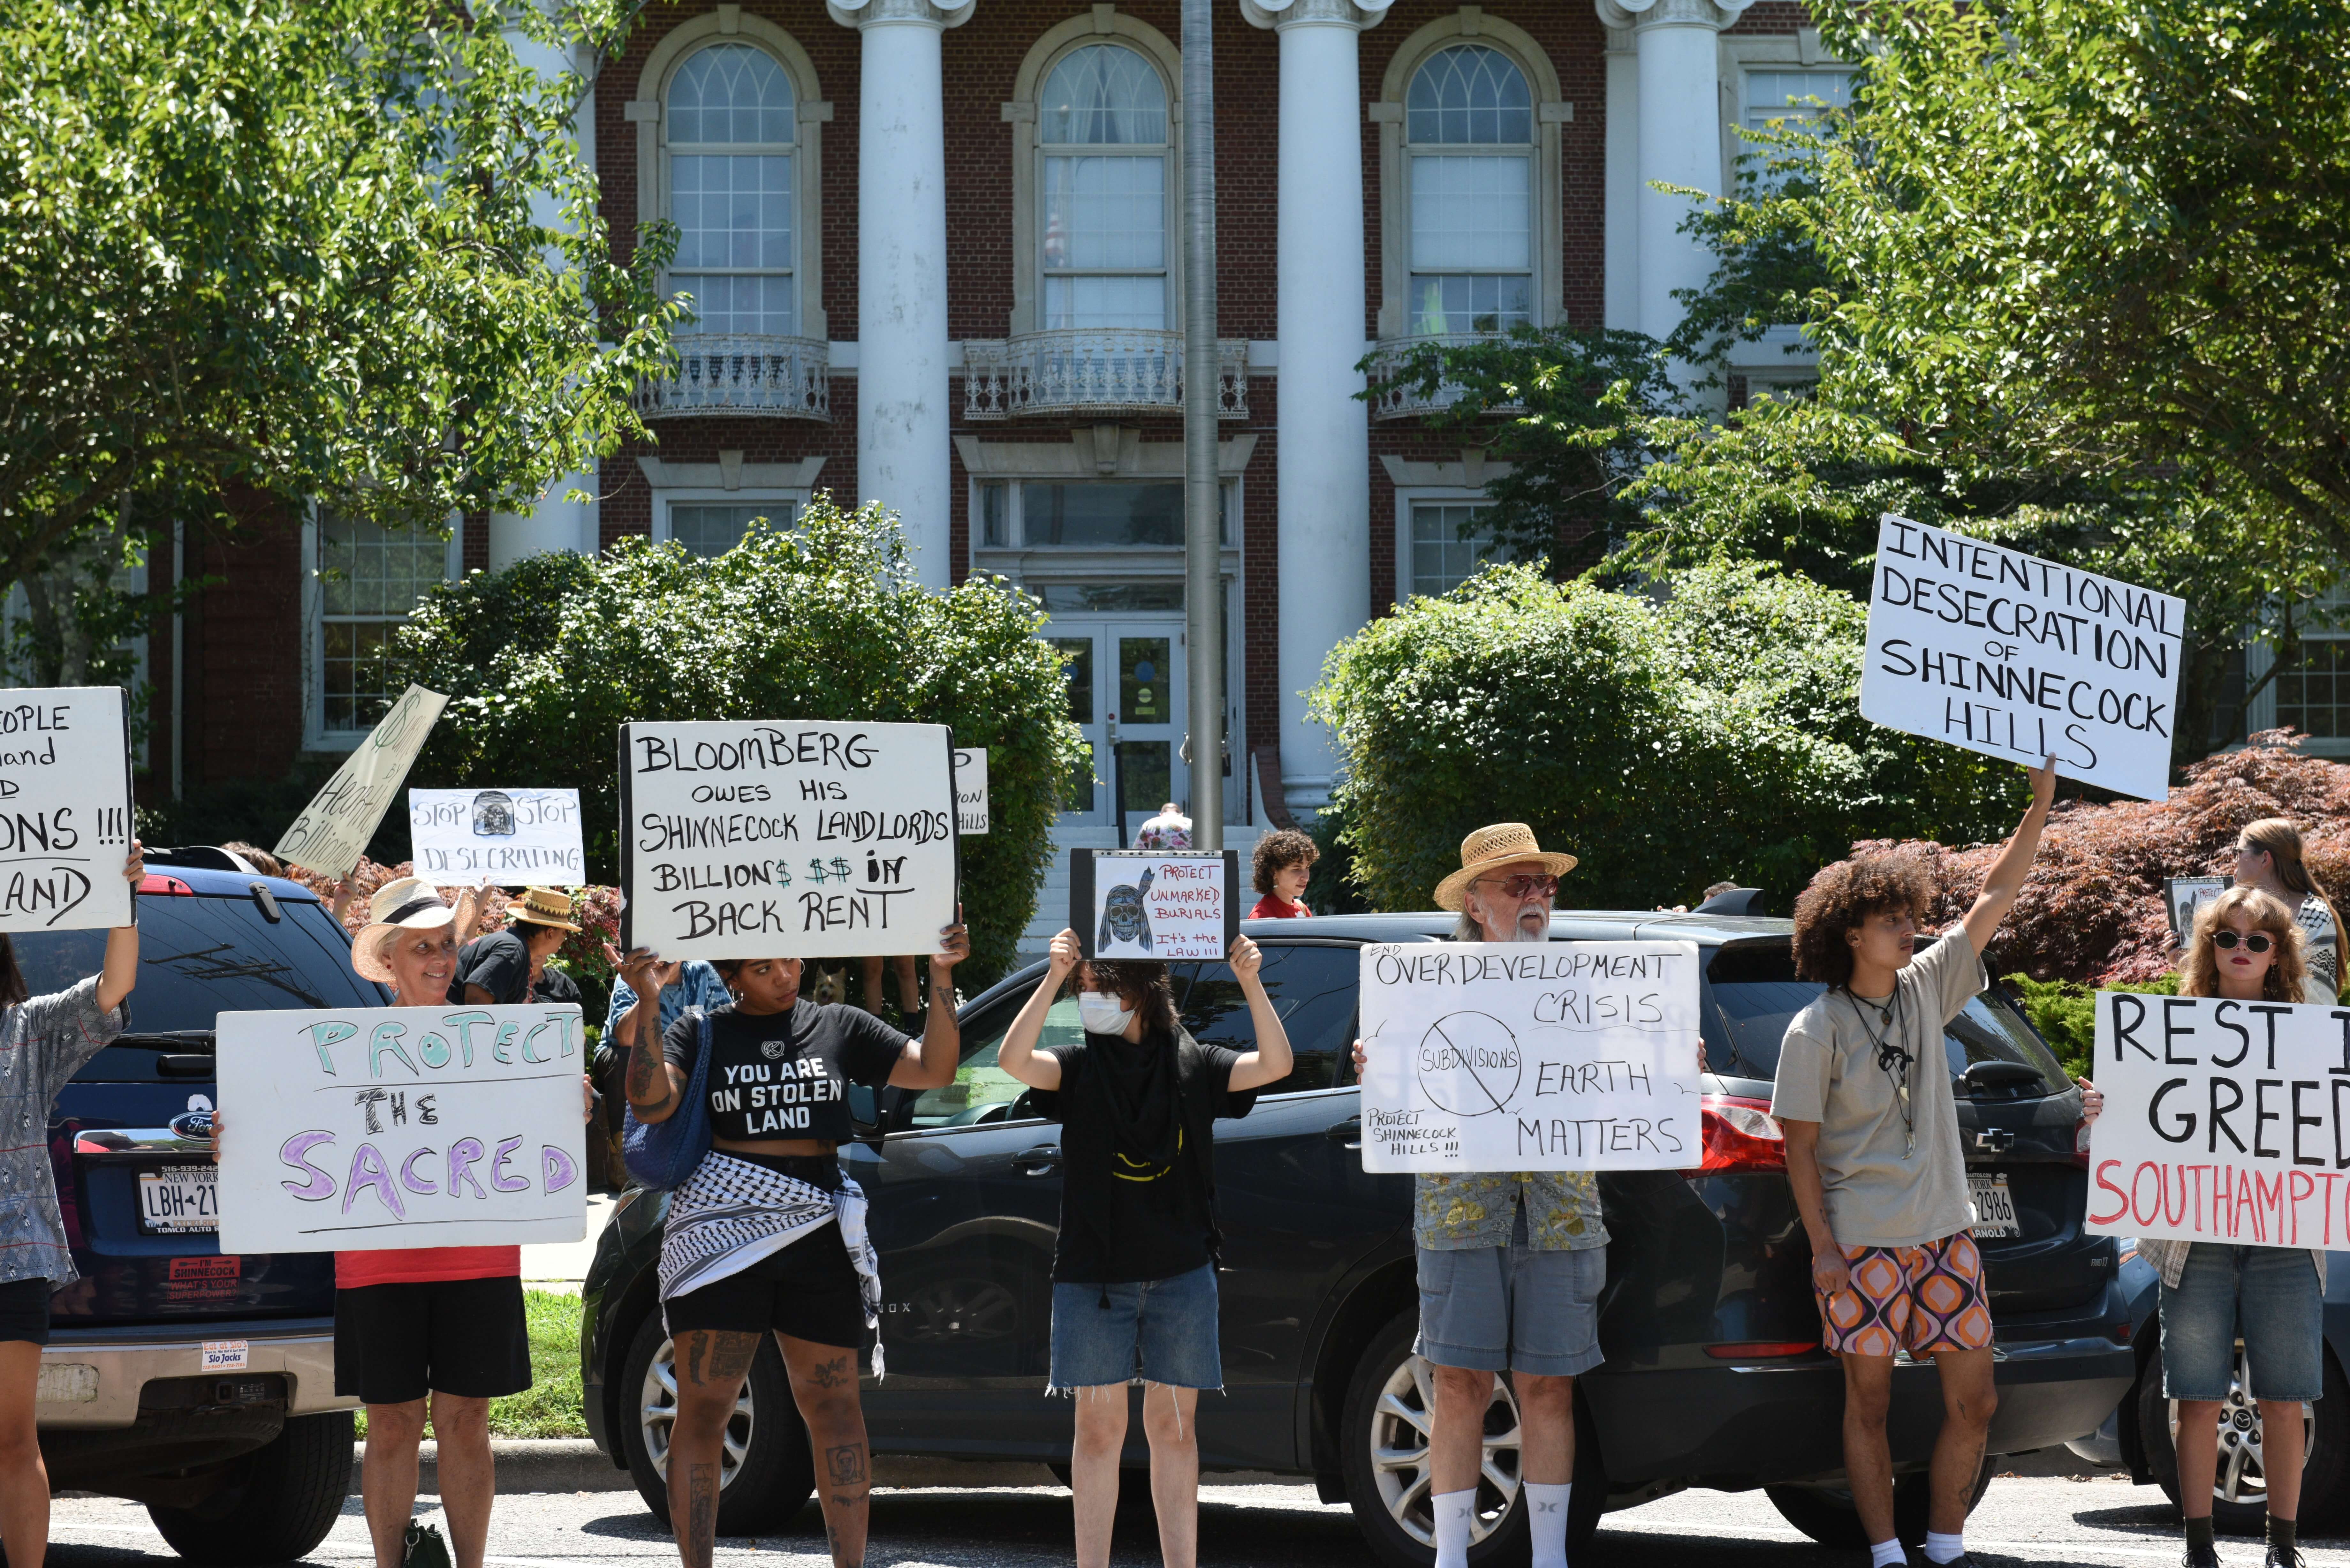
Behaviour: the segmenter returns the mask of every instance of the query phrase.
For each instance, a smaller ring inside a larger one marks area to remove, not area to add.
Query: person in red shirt
[[[1313,914],[1302,898],[1320,851],[1309,835],[1295,829],[1283,829],[1266,835],[1258,841],[1253,859],[1253,886],[1263,896],[1250,912],[1251,919],[1301,918]]]

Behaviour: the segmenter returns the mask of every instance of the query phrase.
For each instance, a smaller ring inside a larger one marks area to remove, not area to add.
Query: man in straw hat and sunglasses
[[[519,1004],[526,1002],[578,1003],[582,999],[575,983],[559,971],[547,971],[546,962],[580,927],[571,919],[572,897],[563,889],[531,888],[508,906],[509,929],[478,937],[461,949],[448,1000],[453,1005]]]
[[[1433,1366],[1435,1399],[1430,1439],[1431,1502],[1438,1568],[1464,1568],[1477,1506],[1486,1418],[1496,1373],[1511,1370],[1521,1421],[1523,1469],[1533,1542],[1532,1568],[1565,1568],[1567,1510],[1574,1463],[1573,1378],[1600,1363],[1596,1303],[1604,1282],[1607,1237],[1593,1173],[1570,1171],[1417,1175],[1415,1237],[1421,1316],[1416,1352]],[[1435,904],[1460,915],[1453,940],[1498,942],[1546,942],[1559,877],[1577,864],[1572,855],[1544,852],[1526,825],[1507,823],[1480,828],[1461,841],[1461,867],[1437,886]],[[1357,1040],[1354,1054],[1359,1075],[1366,1047]]]

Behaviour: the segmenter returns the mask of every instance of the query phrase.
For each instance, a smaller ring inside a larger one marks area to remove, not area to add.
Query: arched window
[[[1507,55],[1483,45],[1458,44],[1432,54],[1412,76],[1404,107],[1404,172],[1407,184],[1409,271],[1407,336],[1502,331],[1535,319],[1536,140],[1534,100],[1524,73]]]
[[[1037,101],[1038,205],[1038,270],[1043,281],[1040,327],[1163,329],[1170,321],[1168,234],[1170,139],[1168,89],[1159,71],[1138,51],[1119,44],[1097,43],[1073,49],[1052,68]]]
[[[663,121],[670,217],[679,230],[678,250],[667,274],[671,290],[691,295],[698,323],[680,330],[794,337],[800,329],[797,274],[796,107],[792,84],[774,57],[752,44],[729,39],[702,47],[687,58],[669,83]]]

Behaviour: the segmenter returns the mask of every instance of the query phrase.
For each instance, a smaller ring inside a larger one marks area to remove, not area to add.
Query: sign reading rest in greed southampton
[[[652,947],[668,959],[777,956],[820,958],[938,952],[941,929],[954,923],[959,873],[952,750],[949,730],[941,725],[775,721],[634,722],[621,727],[623,944]]]
[[[126,711],[120,687],[11,690],[0,695],[0,931],[110,929],[132,922],[132,890],[120,873],[130,840],[132,816]]]
[[[2167,799],[2184,614],[2183,600],[1887,514],[1881,519],[1860,698],[1862,715],[1888,727],[2034,766],[2053,754],[2061,775],[2147,799]]]

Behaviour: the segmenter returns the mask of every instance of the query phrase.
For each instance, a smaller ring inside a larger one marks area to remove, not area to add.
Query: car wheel
[[[2245,1395],[2245,1357],[2239,1345],[2228,1397],[2221,1406],[2212,1511],[2216,1529],[2232,1534],[2259,1535],[2265,1527],[2267,1491],[2263,1449],[2264,1428],[2258,1404]],[[2314,1407],[2303,1406],[2307,1453],[2303,1469],[2301,1513],[2315,1530],[2350,1510],[2343,1496],[2350,1485],[2350,1411],[2339,1407],[2350,1389],[2329,1355],[2324,1363],[2324,1397]],[[2157,1480],[2175,1506],[2181,1501],[2175,1442],[2177,1425],[2176,1402],[2164,1396],[2162,1350],[2158,1344],[2141,1379],[2139,1407],[2141,1439]]]
[[[1416,1311],[1400,1314],[1375,1337],[1357,1366],[1344,1405],[1340,1432],[1346,1490],[1357,1523],[1376,1555],[1391,1568],[1427,1568],[1434,1557],[1428,1446],[1434,1401],[1431,1368],[1411,1351],[1417,1329]],[[1485,1425],[1485,1443],[1469,1553],[1471,1563],[1526,1556],[1530,1548],[1523,1508],[1521,1503],[1518,1409],[1506,1378],[1497,1378]]]
[[[338,1517],[350,1487],[355,1434],[353,1414],[346,1411],[288,1418],[277,1438],[237,1462],[226,1485],[193,1508],[148,1507],[151,1522],[181,1558],[192,1563],[239,1568],[290,1563],[305,1557],[324,1540]]]
[[[1823,1546],[1865,1551],[1870,1544],[1849,1490],[1844,1488],[1782,1485],[1764,1488],[1768,1499],[1788,1522]],[[1898,1539],[1912,1548],[1922,1545],[1927,1531],[1931,1486],[1926,1473],[1913,1473],[1896,1478],[1894,1489],[1895,1528]],[[1987,1491],[1991,1473],[1988,1456],[1981,1463],[1967,1508],[1970,1515]]]
[[[764,1337],[723,1438],[716,1534],[730,1537],[762,1533],[780,1525],[806,1505],[814,1490],[812,1455],[806,1431],[795,1407],[779,1349],[771,1336]],[[678,1403],[671,1344],[658,1310],[639,1326],[624,1366],[623,1448],[631,1476],[649,1510],[669,1529],[667,1477],[670,1435]]]

